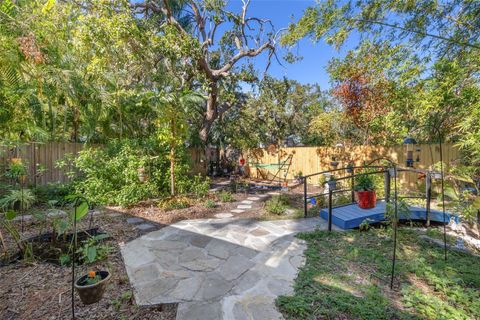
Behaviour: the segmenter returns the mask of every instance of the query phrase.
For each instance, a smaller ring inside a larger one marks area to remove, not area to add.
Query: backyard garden
[[[0,279],[0,319],[132,319],[197,320],[236,319],[480,319],[480,8],[479,1],[387,0],[332,1],[102,0],[0,0]]]

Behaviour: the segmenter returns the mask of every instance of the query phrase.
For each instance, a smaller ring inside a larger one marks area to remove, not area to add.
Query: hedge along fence
[[[6,171],[12,158],[22,158],[23,162],[27,165],[28,169],[29,184],[35,185],[43,185],[56,182],[65,183],[70,181],[67,172],[71,171],[71,168],[58,168],[56,165],[57,161],[64,159],[67,154],[72,154],[75,158],[82,149],[89,147],[101,147],[101,145],[97,145],[67,142],[49,142],[47,143],[28,143],[12,147],[0,146],[0,180],[2,180],[3,173]],[[189,149],[192,166],[192,171],[194,174],[199,173],[204,173],[203,152],[201,149]]]
[[[256,168],[254,164],[277,164],[292,154],[292,161],[288,172],[287,179],[293,179],[300,171],[302,176],[332,169],[331,163],[334,157],[338,163],[338,168],[346,167],[351,162],[356,166],[360,166],[364,164],[380,158],[387,158],[398,164],[401,167],[405,167],[406,155],[405,145],[399,145],[390,147],[378,146],[358,146],[341,148],[327,147],[295,147],[275,149],[256,149],[248,151],[248,159],[250,176],[254,178],[272,178],[277,171],[275,165],[268,169]],[[414,161],[418,156],[419,162],[414,162],[414,168],[419,169],[427,169],[432,165],[439,162],[440,158],[439,148],[438,144],[431,144],[427,145],[414,145]],[[450,143],[442,145],[444,163],[449,164],[459,159],[460,155],[459,149]],[[400,183],[404,186],[418,186],[419,183],[418,174],[409,172],[399,173]],[[309,181],[309,183],[317,184],[319,181]]]

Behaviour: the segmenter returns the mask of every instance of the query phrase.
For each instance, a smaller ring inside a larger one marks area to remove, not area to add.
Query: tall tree
[[[176,46],[181,40],[189,43],[189,50],[182,52],[182,59],[194,68],[184,73],[184,81],[188,83],[195,78],[202,84],[207,96],[207,102],[199,132],[200,139],[206,146],[212,125],[217,118],[231,107],[231,103],[223,103],[219,101],[219,90],[221,81],[228,78],[237,78],[243,80],[250,80],[252,76],[248,69],[239,67],[240,62],[246,58],[253,58],[267,51],[269,60],[275,56],[275,48],[278,35],[269,19],[248,16],[248,10],[251,0],[242,0],[242,9],[237,13],[227,10],[225,1],[199,0],[188,0],[184,2],[189,10],[190,25],[186,27],[182,20],[174,12],[171,1],[163,0],[159,1],[142,1],[131,5],[138,14],[146,14],[150,12],[159,14],[179,33],[176,39]]]

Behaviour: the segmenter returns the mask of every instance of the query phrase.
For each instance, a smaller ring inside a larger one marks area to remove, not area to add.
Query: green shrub
[[[170,193],[170,166],[168,156],[168,149],[156,140],[152,139],[144,141],[128,140],[113,141],[103,148],[85,148],[74,161],[74,165],[81,175],[74,183],[75,192],[84,195],[91,201],[95,203],[128,206],[150,198],[155,198]],[[190,168],[184,150],[179,149],[175,173],[177,184],[177,192],[182,193],[191,192],[192,181],[188,174]],[[139,168],[144,168],[147,177],[145,182],[140,182],[138,175]],[[193,186],[197,187],[198,177],[194,181]]]
[[[284,214],[287,208],[287,204],[285,202],[285,197],[279,196],[275,196],[271,198],[273,199],[268,200],[265,204],[265,209],[269,214],[282,215]]]
[[[204,204],[205,208],[209,208],[209,209],[217,207],[216,206],[216,202],[213,200],[209,199],[205,201]]]
[[[218,194],[218,198],[219,198],[221,202],[226,203],[226,202],[230,202],[234,201],[233,195],[229,192],[227,191],[223,191]]]
[[[190,188],[191,192],[198,198],[204,198],[208,194],[210,187],[210,180],[208,177],[204,178],[199,174],[195,176],[194,175]]]
[[[23,202],[23,209],[27,210],[36,202],[36,198],[34,193],[29,189],[25,189],[21,190],[15,189],[11,189],[7,194],[7,195],[0,199],[0,207],[4,210],[13,209],[22,207],[22,200]]]
[[[36,197],[38,202],[42,204],[53,204],[59,206],[63,206],[67,202],[64,197],[66,197],[74,192],[73,185],[69,184],[59,183],[49,183],[49,184],[33,188],[33,191]]]

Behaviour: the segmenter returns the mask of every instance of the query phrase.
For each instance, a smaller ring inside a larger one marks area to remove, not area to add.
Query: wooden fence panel
[[[57,182],[64,183],[70,180],[66,174],[67,169],[63,169],[57,168],[56,164],[58,160],[62,160],[68,154],[73,154],[75,157],[86,145],[81,143],[59,142],[49,142],[47,143],[31,143],[13,147],[8,147],[4,146],[0,147],[0,176],[4,173],[8,166],[12,158],[22,158],[28,169],[29,182],[33,185],[43,185]],[[40,168],[44,169],[43,173],[38,172]]]
[[[390,147],[378,146],[358,146],[341,148],[327,147],[301,147],[281,148],[270,153],[267,149],[260,149],[250,150],[248,153],[249,172],[252,177],[260,177],[268,172],[271,178],[278,168],[264,169],[259,169],[255,168],[255,164],[277,164],[292,154],[292,163],[286,179],[293,179],[294,175],[300,172],[304,175],[311,174],[331,169],[331,163],[335,154],[339,163],[338,168],[346,166],[351,162],[358,166],[368,163],[376,159],[383,158],[387,158],[398,164],[401,167],[405,167],[406,156],[405,147],[402,145]],[[419,159],[414,166],[419,169],[427,169],[432,165],[439,162],[439,149],[438,145],[415,145],[414,160]],[[459,159],[460,155],[459,149],[451,144],[445,144],[442,149],[445,163],[449,164]],[[399,174],[401,184],[407,184],[412,186],[418,184],[418,178],[416,174],[410,173]]]

